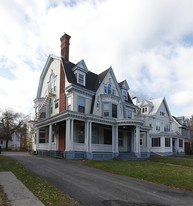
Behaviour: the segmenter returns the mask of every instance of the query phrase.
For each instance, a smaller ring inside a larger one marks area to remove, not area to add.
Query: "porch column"
[[[146,134],[147,147],[147,151],[149,154],[150,150],[150,142],[149,131],[147,131]]]
[[[66,122],[66,139],[65,142],[66,140],[65,145],[65,151],[70,151],[70,119],[67,119]]]
[[[86,152],[89,152],[89,121],[86,121],[85,124],[85,142],[86,148]]]
[[[89,127],[89,145],[88,152],[92,152],[92,122],[90,122]]]
[[[70,146],[70,151],[73,151],[73,146],[74,132],[73,134],[74,130],[73,127],[74,129],[73,125],[74,127],[74,121],[72,118],[71,123],[71,134],[70,141],[71,139]]]
[[[136,142],[135,140],[136,146],[135,144],[136,149],[135,153],[137,157],[140,157],[140,127],[138,126],[136,126]]]
[[[112,153],[116,152],[115,151],[115,128],[116,127],[112,126]]]
[[[50,124],[49,127],[49,143],[48,150],[50,151],[52,148],[52,124]]]
[[[36,152],[39,148],[39,128],[37,128],[36,135]]]
[[[118,150],[118,126],[115,126],[115,154],[116,152],[118,156],[119,151]]]

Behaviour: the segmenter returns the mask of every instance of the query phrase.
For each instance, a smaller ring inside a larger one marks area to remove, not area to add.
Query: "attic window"
[[[146,113],[147,111],[147,107],[143,108],[142,109],[142,113]]]
[[[85,85],[85,75],[84,75],[80,73],[78,73],[78,79],[77,79],[79,84]]]
[[[127,100],[127,93],[124,89],[122,92],[122,94],[124,98],[124,100]]]

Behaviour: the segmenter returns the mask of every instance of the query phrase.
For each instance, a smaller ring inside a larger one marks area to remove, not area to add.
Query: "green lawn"
[[[193,155],[188,155],[178,156],[174,155],[171,157],[182,158],[193,159]]]
[[[45,181],[37,176],[28,171],[18,163],[15,161],[1,155],[0,156],[0,172],[3,171],[10,171],[15,174],[16,177],[39,199],[46,205],[49,206],[53,205],[56,206],[76,206],[80,205],[79,203],[67,195],[63,193],[55,187]]]
[[[82,164],[114,173],[149,181],[151,182],[163,184],[172,186],[188,190],[193,191],[193,161],[185,160],[180,160],[165,158],[152,158],[148,161],[120,161],[116,160],[96,161],[81,161]]]

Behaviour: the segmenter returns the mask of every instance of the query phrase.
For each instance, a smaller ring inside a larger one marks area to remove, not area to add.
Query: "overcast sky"
[[[70,61],[76,63],[84,59],[89,70],[96,73],[99,73],[112,66],[118,82],[126,79],[129,85],[131,90],[138,94],[145,94],[149,97],[156,98],[165,96],[172,115],[179,116],[191,116],[193,113],[193,0],[105,0],[92,1],[86,0],[76,0],[71,1],[67,0],[0,0],[0,109],[11,108],[26,114],[33,112],[33,99],[35,99],[40,75],[49,54],[60,55],[60,38],[65,32],[71,36],[70,45]]]

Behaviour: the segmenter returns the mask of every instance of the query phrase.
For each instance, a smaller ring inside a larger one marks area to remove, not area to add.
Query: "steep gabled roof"
[[[86,75],[86,84],[85,86],[77,83],[77,82],[74,72],[72,70],[77,66],[71,62],[68,62],[64,61],[64,58],[62,58],[62,61],[65,72],[68,82],[79,86],[85,88],[94,92],[97,90],[99,83],[98,79],[98,75],[92,72],[88,71]]]
[[[164,103],[166,110],[168,114],[168,117],[169,115],[172,119],[169,109],[169,108],[165,99],[165,97],[163,97],[159,98],[150,100],[149,101],[153,103],[153,107],[151,113],[150,111],[150,115],[154,115],[157,114],[157,113],[161,106],[162,102]]]
[[[126,80],[123,81],[119,83],[118,84],[121,89],[124,89],[129,90],[129,86]]]

